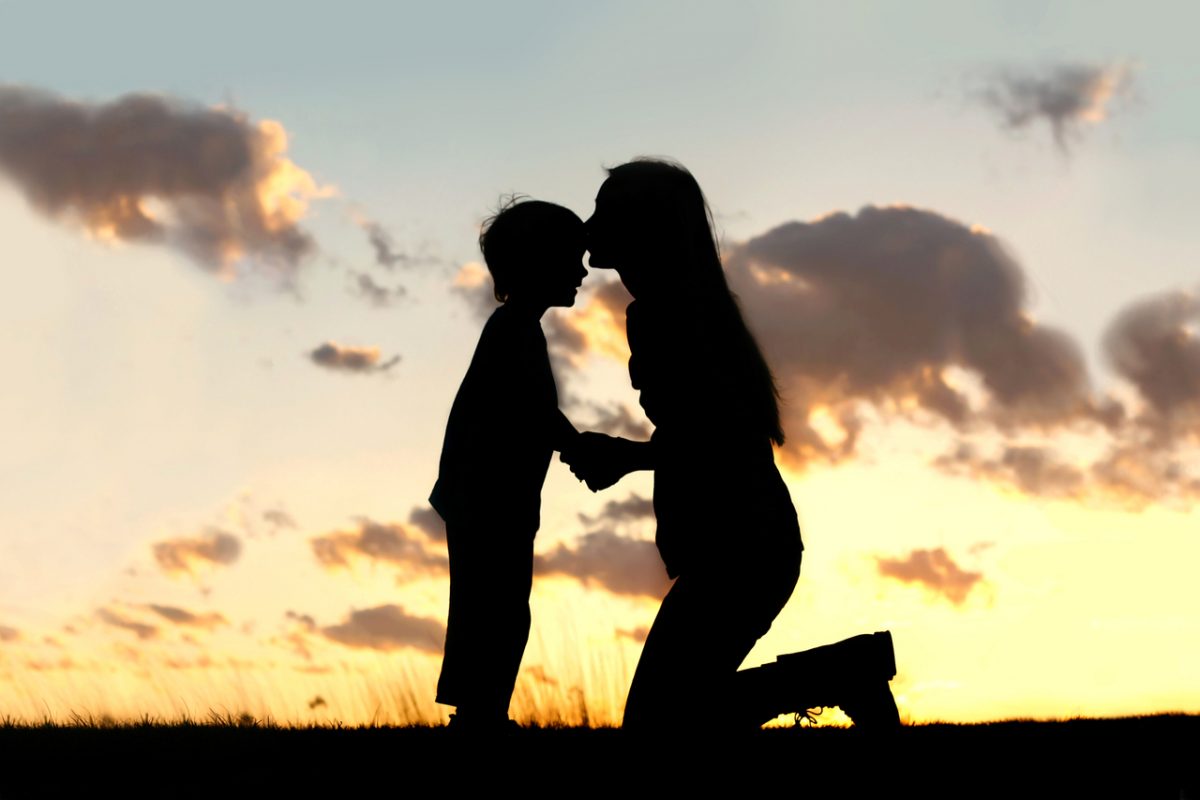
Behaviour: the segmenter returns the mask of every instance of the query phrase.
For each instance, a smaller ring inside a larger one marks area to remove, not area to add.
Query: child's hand
[[[624,462],[622,445],[625,440],[593,432],[580,433],[572,443],[561,452],[560,459],[570,467],[573,474],[585,483],[594,492],[609,488],[630,471]]]

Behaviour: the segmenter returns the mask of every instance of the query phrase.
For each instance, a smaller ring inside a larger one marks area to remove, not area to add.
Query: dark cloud
[[[314,554],[321,565],[329,569],[349,567],[354,559],[364,559],[374,562],[382,562],[401,568],[402,573],[408,577],[449,574],[448,558],[444,553],[431,550],[425,536],[414,536],[405,525],[380,523],[365,518],[360,520],[359,530],[335,532],[311,539]]]
[[[324,367],[351,372],[376,372],[388,370],[400,361],[400,356],[396,355],[384,363],[380,364],[380,350],[375,347],[358,347],[341,345],[330,340],[315,349],[308,355],[314,363]]]
[[[879,574],[902,582],[918,584],[941,595],[956,605],[962,604],[973,588],[983,580],[983,573],[967,571],[958,566],[942,547],[932,550],[918,549],[901,558],[876,557]]]
[[[603,522],[608,522],[616,524],[635,522],[647,519],[653,519],[654,515],[653,502],[651,498],[646,498],[634,493],[624,500],[608,501],[600,512],[594,517],[582,513],[578,514],[580,520],[586,525],[593,525]]]
[[[228,565],[233,563],[239,558],[241,551],[241,544],[238,538],[226,532],[214,528],[199,537],[191,538],[181,538],[155,543],[152,547],[155,559],[162,570],[171,575],[183,573],[192,574],[197,565]]]
[[[445,542],[446,538],[445,522],[437,512],[430,506],[414,507],[410,513],[408,521],[410,525],[417,527],[430,541]]]
[[[145,607],[163,618],[177,625],[210,629],[223,625],[228,625],[228,622],[224,616],[216,612],[202,613],[198,614],[178,607],[154,604],[149,604]]]
[[[1108,362],[1116,372],[1135,386],[1148,407],[1140,421],[1169,434],[1200,437],[1200,340],[1195,332],[1200,319],[1200,298],[1195,293],[1179,291],[1152,297],[1136,302],[1119,314],[1106,332],[1103,343]]]
[[[588,586],[597,585],[613,593],[658,598],[663,597],[671,583],[654,542],[621,536],[615,532],[604,530],[585,534],[572,548],[562,544],[548,553],[535,556],[534,566],[536,576],[562,575],[574,578]]]
[[[436,619],[411,616],[401,606],[389,604],[368,609],[352,611],[346,621],[341,624],[323,627],[319,630],[326,638],[350,647],[383,651],[411,648],[437,654],[442,652],[446,628]]]
[[[1053,425],[1097,417],[1080,349],[1067,334],[1034,321],[1026,309],[1026,285],[1021,268],[992,234],[930,211],[903,207],[867,207],[854,216],[839,212],[811,223],[789,222],[732,249],[727,261],[728,276],[779,380],[785,399],[786,454],[801,463],[817,458],[835,461],[853,454],[859,425],[854,406],[865,401],[886,412],[918,409],[958,427],[983,421],[1003,427]],[[976,377],[987,395],[984,407],[975,408],[965,387],[956,386],[951,367]],[[825,408],[845,434],[841,441],[828,441],[813,424],[813,413]]]
[[[1087,475],[1085,469],[1063,462],[1054,451],[1043,447],[1005,446],[997,457],[982,457],[972,446],[963,444],[952,454],[942,456],[934,461],[934,465],[950,473],[985,478],[1013,487],[1027,494],[1052,497],[1081,498],[1087,489]]]
[[[21,637],[21,633],[16,629],[8,626],[0,625],[0,642],[11,642],[18,641]]]
[[[141,640],[147,640],[156,638],[159,632],[156,626],[132,620],[106,608],[101,608],[96,611],[97,617],[103,622],[111,626],[131,631]]]
[[[645,626],[638,626],[631,629],[624,629],[620,628],[616,629],[615,634],[618,639],[627,639],[636,643],[644,643],[648,636],[649,628]]]
[[[1004,123],[1010,129],[1024,129],[1038,122],[1045,122],[1050,128],[1057,146],[1064,152],[1079,138],[1085,125],[1098,123],[1107,117],[1111,101],[1128,94],[1132,85],[1132,70],[1127,63],[1106,65],[1064,64],[1050,66],[1035,72],[1003,72],[994,76],[989,85],[980,92],[981,99],[1000,113]]]
[[[290,270],[317,249],[313,238],[298,226],[309,200],[329,193],[286,157],[287,136],[282,126],[272,121],[251,122],[244,114],[228,109],[200,107],[171,98],[147,94],[130,94],[107,103],[72,102],[33,88],[0,85],[0,170],[22,190],[32,207],[52,218],[79,225],[97,237],[124,241],[159,242],[173,246],[206,267],[227,273],[239,260],[250,259]]]
[[[1114,372],[1136,390],[1139,402],[1133,412],[1120,408],[1103,416],[1110,442],[1104,455],[1086,464],[1068,463],[1049,447],[1030,448],[1007,446],[999,456],[983,457],[967,445],[954,452],[933,462],[949,472],[995,479],[1031,494],[1112,503],[1127,510],[1141,510],[1153,505],[1173,505],[1185,510],[1200,500],[1200,478],[1188,447],[1200,439],[1200,345],[1194,329],[1200,318],[1200,300],[1192,293],[1177,290],[1136,301],[1118,313],[1103,337],[1103,350]]]

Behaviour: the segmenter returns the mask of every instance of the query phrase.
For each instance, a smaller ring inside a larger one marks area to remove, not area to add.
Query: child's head
[[[569,209],[548,202],[515,198],[484,223],[479,242],[487,266],[493,278],[495,298],[502,303],[515,298],[549,306],[569,306],[574,303],[575,293],[587,273],[581,262],[585,251],[585,227],[583,221]]]

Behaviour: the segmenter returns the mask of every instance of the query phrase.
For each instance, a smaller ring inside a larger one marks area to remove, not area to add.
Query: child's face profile
[[[583,266],[584,246],[581,236],[578,241],[555,242],[546,252],[543,272],[546,295],[550,306],[569,307],[574,305],[578,290],[587,274],[587,269]]]
[[[583,261],[585,244],[581,229],[578,236],[557,236],[549,237],[537,247],[536,253],[531,254],[532,268],[526,290],[543,304],[549,307],[571,307],[575,303],[577,292],[587,274]]]

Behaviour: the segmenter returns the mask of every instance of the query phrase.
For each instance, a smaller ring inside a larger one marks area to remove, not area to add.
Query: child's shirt
[[[560,449],[575,431],[559,409],[557,390],[548,356],[546,340],[537,317],[524,316],[505,304],[496,310],[485,325],[472,360],[450,411],[439,467],[439,475],[429,500],[448,525],[474,524],[527,533],[531,538],[539,528],[541,491],[553,452]]]

